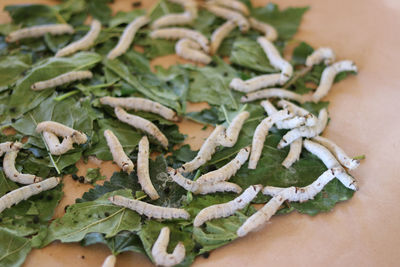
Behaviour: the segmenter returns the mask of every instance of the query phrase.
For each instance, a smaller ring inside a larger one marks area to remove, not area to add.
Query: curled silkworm
[[[60,143],[59,139],[58,138],[54,133],[45,131],[43,133],[43,137],[45,141],[49,148],[51,154],[54,155],[60,155],[64,154],[70,150],[74,149],[73,144],[73,140],[70,136],[64,137],[62,142]]]
[[[281,80],[283,83],[289,80],[293,73],[293,68],[289,62],[283,59],[274,45],[267,38],[263,37],[258,37],[257,41],[263,49],[269,60],[272,66],[273,66],[281,71],[282,77],[281,75]]]
[[[295,116],[292,117],[281,121],[277,121],[275,124],[278,129],[292,129],[301,126],[305,125],[306,119],[305,117]],[[271,102],[267,100],[263,100],[260,104],[261,104],[266,112],[267,112],[268,116],[270,116],[278,111],[272,104]],[[289,108],[288,108],[289,112],[294,112]]]
[[[236,143],[240,132],[244,123],[248,118],[250,115],[250,113],[246,111],[242,111],[244,112],[239,113],[232,121],[227,129],[226,128],[225,134],[221,134],[218,139],[219,144],[225,147],[233,147]]]
[[[98,20],[94,19],[91,24],[91,27],[89,31],[86,35],[79,40],[76,41],[59,50],[56,54],[55,57],[62,57],[67,56],[76,52],[77,51],[81,50],[85,50],[91,47],[95,42],[95,41],[100,33],[101,29],[101,24]]]
[[[164,106],[157,102],[148,99],[137,97],[124,97],[126,98],[120,97],[121,98],[107,96],[100,98],[100,102],[105,105],[108,105],[115,108],[119,106],[128,110],[142,111],[149,112],[159,115],[168,120],[175,121],[179,120],[176,113],[171,109]]]
[[[192,24],[194,20],[190,12],[186,12],[177,14],[176,13],[164,15],[153,22],[151,26],[152,29],[157,29],[165,27],[174,26],[179,26]]]
[[[109,201],[115,205],[128,208],[135,211],[141,215],[145,215],[149,218],[162,219],[183,219],[187,220],[190,216],[188,212],[183,209],[164,207],[154,205],[138,200],[132,199],[117,195],[116,195],[109,198]]]
[[[58,86],[76,81],[86,79],[91,79],[93,76],[92,72],[88,71],[72,71],[55,77],[51,79],[34,83],[31,87],[32,90],[38,91]]]
[[[227,217],[232,215],[238,210],[245,208],[257,195],[262,188],[262,185],[252,185],[245,190],[241,195],[234,199],[226,203],[213,205],[205,208],[200,211],[195,218],[193,224],[195,227],[199,227],[205,222],[214,219]]]
[[[195,62],[199,62],[205,64],[209,64],[212,60],[212,58],[208,55],[202,51],[200,45],[196,42],[190,39],[185,38],[178,41],[175,46],[175,50],[177,55],[185,59],[190,60]]]
[[[245,93],[249,93],[255,91],[259,89],[282,84],[281,78],[281,74],[268,74],[264,75],[260,75],[245,81],[239,78],[233,78],[229,85],[231,89]]]
[[[189,13],[193,19],[197,18],[198,12],[198,8],[196,0],[167,0],[170,2],[178,4],[183,6],[185,12],[189,12]]]
[[[111,130],[105,130],[104,132],[104,136],[107,142],[107,144],[110,150],[113,157],[113,161],[124,171],[128,173],[132,172],[134,168],[134,164],[133,163],[125,153],[122,146],[119,141],[118,139]]]
[[[212,34],[211,39],[210,50],[210,54],[216,54],[222,42],[230,33],[236,26],[236,24],[232,21],[228,20],[214,31]]]
[[[251,27],[252,28],[259,32],[263,33],[266,39],[272,42],[276,40],[278,38],[278,34],[275,28],[269,24],[259,21],[254,18],[249,18],[249,20]]]
[[[329,149],[330,151],[337,159],[341,164],[350,170],[356,169],[359,165],[361,161],[357,160],[351,158],[345,153],[343,149],[339,147],[339,146],[329,139],[321,136],[317,136],[312,139],[312,140],[317,142]]]
[[[221,17],[227,20],[231,20],[237,24],[241,32],[246,32],[250,29],[250,25],[247,19],[240,13],[214,4],[206,3],[204,6],[208,11],[219,17]]]
[[[316,156],[325,164],[327,168],[340,168],[344,171],[343,172],[337,173],[336,178],[345,186],[350,189],[354,190],[358,190],[358,186],[356,180],[345,172],[343,168],[340,164],[332,154],[327,148],[317,143],[313,142],[309,140],[304,140],[303,145],[308,151]]]
[[[180,263],[184,260],[185,256],[185,248],[183,243],[181,242],[178,243],[171,254],[167,254],[167,249],[169,241],[170,231],[168,227],[163,227],[161,230],[159,235],[152,248],[151,253],[156,265],[168,267],[176,265]]]
[[[18,30],[10,33],[6,38],[6,42],[14,42],[22,39],[29,38],[35,38],[43,36],[47,34],[55,35],[70,34],[74,33],[74,30],[72,26],[67,24],[50,24],[48,25],[42,25],[29,27]]]
[[[290,144],[290,147],[289,152],[287,156],[282,163],[282,164],[285,168],[289,168],[290,167],[299,159],[302,149],[302,138],[300,137],[294,141]]]
[[[242,97],[241,100],[242,103],[249,102],[260,99],[275,98],[283,98],[290,99],[296,101],[300,103],[304,103],[306,101],[305,100],[302,95],[292,92],[288,90],[277,88],[269,88],[267,89],[260,90],[253,92],[249,93]]]
[[[309,67],[319,64],[322,62],[324,62],[324,64],[328,65],[332,64],[335,60],[336,56],[332,49],[328,47],[321,47],[316,50],[310,55],[306,58],[306,62],[305,65]]]
[[[284,147],[290,144],[295,140],[299,138],[299,137],[312,138],[322,133],[326,126],[328,121],[328,114],[326,109],[321,109],[319,113],[317,125],[311,127],[303,126],[296,128],[293,129],[286,133],[282,138],[278,145],[279,149]]]
[[[289,118],[292,114],[287,110],[281,110],[264,119],[257,127],[254,133],[252,143],[252,149],[249,161],[248,168],[251,169],[256,169],[257,164],[260,158],[264,143],[269,131],[273,124],[279,121]]]
[[[132,43],[137,31],[148,23],[149,23],[150,19],[148,17],[144,16],[140,16],[127,25],[122,34],[119,40],[117,45],[108,53],[107,58],[112,60],[118,57],[126,52],[129,48],[131,44]]]
[[[305,118],[305,125],[308,126],[313,126],[317,124],[318,120],[316,116],[307,110],[292,103],[283,99],[278,102],[278,106],[284,108],[290,109],[292,111],[297,115],[302,116]]]
[[[170,39],[175,40],[180,39],[187,38],[199,43],[203,50],[208,53],[209,51],[209,40],[202,34],[200,32],[184,28],[174,27],[169,28],[159,29],[153,31],[150,33],[150,37],[153,38]]]
[[[18,183],[23,184],[29,184],[36,183],[42,181],[42,178],[31,174],[23,174],[17,171],[15,167],[15,161],[17,157],[18,153],[18,149],[17,151],[12,151],[6,152],[6,153],[3,160],[3,169],[6,176],[11,180]]]
[[[132,126],[133,127],[138,129],[154,137],[164,148],[168,148],[168,140],[162,132],[160,131],[158,127],[148,120],[145,119],[128,113],[123,109],[122,108],[117,106],[114,110],[116,115],[119,120]]]
[[[228,163],[220,168],[214,171],[209,172],[199,177],[197,180],[198,183],[209,183],[213,184],[227,180],[235,174],[247,160],[249,156],[250,152],[250,147],[248,146],[249,147],[242,148],[239,152],[234,159],[233,159]]]
[[[7,208],[10,208],[11,206],[29,198],[34,195],[38,194],[44,191],[49,190],[57,186],[61,179],[59,178],[53,177],[37,183],[24,186],[10,192],[6,194],[0,198],[0,213]]]
[[[139,143],[137,163],[137,171],[138,181],[141,186],[143,191],[153,200],[160,198],[152,183],[150,178],[149,169],[149,153],[150,155],[149,148],[149,142],[147,136],[142,137],[142,138]]]
[[[329,169],[319,176],[314,182],[307,186],[303,187],[294,187],[284,188],[268,186],[264,187],[262,194],[267,195],[274,197],[280,194],[283,190],[287,190],[287,200],[295,202],[304,202],[308,200],[313,199],[324,187],[327,184],[337,176],[338,174],[343,172],[343,169],[339,168],[332,168],[334,169]]]
[[[3,142],[5,143],[0,143],[0,158],[4,153],[8,152],[21,150],[20,149],[22,148],[23,144],[19,142]]]
[[[72,139],[74,143],[80,144],[84,144],[87,140],[87,136],[83,133],[79,131],[75,130],[60,123],[52,121],[43,121],[38,124],[36,128],[36,132],[40,133],[45,131],[53,133],[58,136],[66,138],[68,137]]]
[[[191,172],[197,169],[204,164],[209,160],[210,160],[216,149],[216,148],[219,144],[219,136],[225,131],[225,127],[218,125],[206,140],[203,144],[195,158],[193,160],[182,165],[181,170],[183,172]]]
[[[243,15],[248,16],[250,13],[246,5],[243,3],[237,0],[211,0],[207,2],[213,4],[220,6],[238,11],[243,14]]]
[[[331,88],[335,78],[338,73],[345,71],[352,71],[357,72],[357,68],[356,66],[352,61],[348,60],[344,60],[335,63],[325,68],[322,74],[319,86],[318,87],[312,96],[312,101],[316,102],[320,101],[324,96],[326,96]]]
[[[116,262],[116,256],[114,255],[109,255],[105,260],[102,265],[102,267],[114,267]]]

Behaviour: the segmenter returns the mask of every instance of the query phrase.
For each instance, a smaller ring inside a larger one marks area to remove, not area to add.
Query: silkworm
[[[208,11],[219,17],[221,17],[227,20],[231,20],[237,24],[241,32],[246,32],[250,29],[250,25],[247,19],[240,13],[214,4],[207,3],[203,5]]]
[[[289,152],[287,156],[282,163],[282,164],[285,168],[289,168],[290,167],[297,161],[298,161],[302,150],[302,138],[300,137],[294,141],[290,144],[290,147]]]
[[[80,144],[84,144],[87,140],[87,136],[83,133],[79,131],[75,130],[60,123],[52,121],[43,121],[38,124],[36,128],[36,132],[40,133],[45,131],[53,133],[58,136],[66,138],[68,137],[72,139],[74,143]]]
[[[228,163],[220,168],[214,171],[209,172],[199,177],[197,180],[198,183],[210,183],[212,184],[228,180],[231,177],[236,173],[247,160],[249,156],[250,152],[250,147],[248,146],[249,147],[242,148],[239,152],[234,159],[233,159]]]
[[[318,120],[318,118],[313,114],[307,110],[292,103],[283,99],[278,102],[278,106],[282,108],[290,109],[292,111],[297,115],[302,116],[305,118],[305,125],[308,126],[313,126],[317,124]]]
[[[242,103],[251,102],[259,99],[276,98],[283,98],[290,99],[296,101],[300,103],[304,103],[306,101],[305,100],[302,95],[292,92],[288,90],[277,88],[270,88],[261,90],[249,93],[244,96],[242,96],[241,101]]]
[[[80,80],[89,79],[91,79],[93,76],[92,72],[88,71],[71,71],[58,76],[51,79],[34,83],[31,87],[32,90],[37,91],[43,90],[46,89],[51,88],[65,84]]]
[[[190,60],[195,62],[199,62],[205,64],[209,64],[212,60],[212,58],[202,51],[200,45],[196,42],[190,39],[185,38],[178,41],[175,46],[175,50],[177,55],[185,59]]]
[[[291,64],[287,61],[283,59],[274,45],[267,38],[263,37],[259,37],[258,36],[257,41],[259,44],[263,49],[269,60],[272,66],[280,70],[281,70],[281,79],[282,83],[284,83],[289,80],[293,73],[293,68]]]
[[[245,208],[257,195],[263,186],[261,185],[252,185],[245,190],[241,195],[234,199],[226,203],[220,204],[212,205],[201,210],[197,215],[194,220],[193,224],[196,228],[200,226],[207,221],[218,218],[222,218],[231,216],[238,210]]]
[[[4,153],[8,152],[21,150],[20,149],[22,148],[23,144],[19,142],[3,142],[5,143],[0,143],[0,158]]]
[[[117,195],[116,195],[109,198],[109,201],[115,205],[128,208],[135,211],[141,215],[146,215],[149,219],[153,218],[158,219],[183,219],[187,220],[190,216],[188,212],[183,209],[164,207],[154,205],[138,200],[132,199]]]
[[[168,140],[165,136],[159,129],[157,126],[148,120],[145,119],[128,113],[123,109],[122,108],[117,106],[114,110],[116,115],[119,120],[132,126],[133,127],[138,129],[154,137],[164,148],[168,148]]]
[[[245,93],[249,93],[257,90],[263,88],[278,85],[282,85],[281,76],[281,74],[268,74],[264,75],[260,75],[245,81],[239,78],[233,78],[229,85],[231,89]]]
[[[271,25],[260,21],[255,19],[256,18],[249,18],[250,26],[257,31],[263,33],[266,39],[272,42],[276,40],[278,38],[278,34],[275,28]]]
[[[171,255],[167,253],[167,249],[169,241],[170,231],[168,227],[163,227],[160,232],[158,237],[153,246],[151,252],[153,259],[158,266],[164,266],[168,267],[176,265],[180,263],[184,260],[185,256],[185,248],[183,242],[178,242]]]
[[[305,125],[306,119],[305,117],[295,116],[292,117],[281,121],[277,121],[275,124],[278,129],[292,129],[301,126]],[[278,111],[268,100],[264,100],[259,104],[261,104],[266,112],[267,112],[268,116],[270,116]],[[291,112],[293,113],[292,109],[286,108],[287,109]]]
[[[344,60],[335,63],[330,66],[326,67],[323,72],[321,78],[320,83],[318,87],[312,96],[312,100],[315,102],[319,102],[324,96],[326,96],[331,88],[335,78],[338,73],[345,71],[352,71],[356,72],[358,71],[356,66],[352,61],[348,60]]]
[[[252,143],[252,149],[249,161],[248,168],[251,169],[256,169],[258,161],[259,161],[265,140],[272,125],[278,121],[289,118],[291,116],[292,116],[288,110],[281,110],[264,119],[257,127],[254,133]]]
[[[213,4],[238,11],[239,12],[246,16],[248,16],[250,13],[246,5],[243,3],[239,1],[235,0],[211,0],[207,3]]]
[[[232,121],[229,126],[226,130],[225,133],[220,135],[218,139],[219,144],[225,147],[233,147],[236,143],[240,132],[244,123],[248,118],[250,116],[250,112],[244,111],[235,116],[235,117]]]
[[[210,47],[210,54],[216,54],[222,42],[232,31],[236,26],[236,24],[232,21],[228,20],[223,24],[219,27],[212,33]]]
[[[102,265],[102,267],[114,267],[116,262],[116,256],[114,255],[109,255],[105,260]]]
[[[44,139],[46,143],[49,148],[51,154],[54,155],[61,155],[66,153],[74,148],[73,146],[73,142],[72,138],[68,136],[63,138],[62,144],[56,135],[50,132],[44,131],[43,134]]]
[[[307,186],[303,187],[294,187],[284,188],[269,186],[264,187],[262,194],[267,195],[274,197],[280,194],[283,190],[287,190],[287,200],[294,202],[304,202],[308,200],[313,199],[325,186],[327,184],[337,176],[338,174],[343,172],[343,170],[339,168],[333,168],[329,169],[319,176],[314,182]]]
[[[76,52],[80,50],[85,50],[91,47],[95,42],[95,41],[100,33],[101,29],[101,24],[99,20],[94,19],[91,24],[91,28],[90,29],[85,36],[61,49],[56,53],[55,57],[62,57],[67,56]]]
[[[317,143],[313,142],[309,140],[304,140],[303,144],[304,148],[308,150],[308,151],[316,156],[324,163],[327,168],[340,168],[344,170],[342,166],[340,164],[332,154],[327,148]],[[358,186],[356,180],[345,172],[345,171],[342,172],[337,174],[336,177],[343,185],[350,189],[354,190],[358,190]]]
[[[218,125],[206,140],[203,144],[195,158],[191,161],[184,164],[182,166],[180,170],[182,172],[191,172],[197,169],[204,164],[209,160],[210,160],[216,149],[216,148],[219,144],[219,136],[225,131],[225,127]]]
[[[359,166],[360,162],[359,160],[356,160],[349,157],[345,152],[345,151],[332,141],[329,139],[321,136],[317,136],[312,139],[312,140],[326,147],[337,159],[341,164],[350,170],[356,169]]]
[[[6,194],[0,198],[0,213],[7,208],[10,208],[11,206],[29,198],[34,195],[38,194],[44,191],[49,190],[57,186],[61,179],[57,177],[52,177],[40,182],[24,186],[10,192]]]
[[[123,148],[118,139],[111,130],[105,130],[104,133],[103,133],[113,158],[113,161],[124,171],[128,173],[132,172],[134,168],[134,164],[133,163],[126,154],[123,149]]]
[[[312,138],[322,133],[326,126],[328,121],[328,114],[326,109],[321,109],[319,113],[318,119],[318,123],[314,126],[310,127],[304,126],[299,127],[291,130],[284,135],[278,145],[279,150],[280,149],[290,144],[295,140],[299,138],[299,137]]]
[[[203,50],[207,53],[209,52],[209,41],[204,35],[197,31],[184,28],[174,27],[169,28],[159,29],[153,31],[150,33],[150,37],[154,39],[155,38],[167,39],[174,40],[187,38],[199,43]]]
[[[154,31],[154,29],[164,28],[162,27],[189,25],[193,23],[194,19],[190,12],[186,11],[188,12],[181,13],[175,14],[177,13],[169,14],[165,15],[159,18],[152,23],[151,27]]]
[[[336,56],[332,49],[328,47],[321,47],[316,50],[310,55],[306,58],[306,62],[305,65],[309,67],[319,64],[323,61],[325,65],[329,65],[333,63],[335,61],[336,57]]]
[[[150,152],[149,143],[147,136],[143,136],[140,141],[139,144],[137,162],[137,171],[138,181],[141,186],[143,191],[153,200],[160,198],[152,183],[150,178],[149,169],[149,156]]]
[[[21,29],[10,33],[6,38],[6,42],[15,42],[22,39],[31,38],[35,38],[43,36],[48,33],[48,34],[55,35],[70,34],[74,33],[74,30],[72,26],[67,24],[50,24],[48,25],[43,25],[35,26],[24,28]]]
[[[176,113],[171,109],[164,106],[157,102],[148,99],[137,97],[113,97],[108,96],[100,98],[100,102],[104,105],[108,105],[112,107],[121,107],[130,110],[150,112],[159,115],[167,120],[176,121],[178,120]]]
[[[167,0],[170,2],[178,4],[183,6],[183,7],[185,11],[190,13],[191,17],[193,17],[193,19],[197,18],[198,12],[198,6],[196,1],[194,0]]]
[[[18,154],[18,150],[16,151],[12,151],[6,152],[6,153],[3,160],[3,170],[6,176],[11,180],[18,183],[23,184],[29,184],[36,183],[42,181],[42,178],[35,175],[29,174],[23,174],[17,171],[15,167],[15,158],[16,160]]]
[[[133,41],[137,31],[148,23],[149,23],[150,19],[146,16],[140,16],[135,19],[126,26],[116,46],[108,53],[107,58],[111,60],[116,58],[125,53],[129,48]]]

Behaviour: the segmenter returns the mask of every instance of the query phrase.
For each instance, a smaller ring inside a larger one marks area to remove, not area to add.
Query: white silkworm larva
[[[294,141],[290,144],[290,147],[289,152],[287,156],[282,163],[282,164],[285,168],[289,168],[290,167],[299,159],[302,149],[302,138],[300,137]]]
[[[244,15],[248,17],[250,13],[246,5],[243,3],[239,1],[235,0],[211,0],[207,2],[213,4],[220,6],[238,11]]]
[[[38,124],[36,128],[36,132],[40,133],[45,131],[53,133],[57,135],[57,136],[64,137],[64,138],[68,137],[72,138],[73,141],[78,144],[82,144],[86,143],[87,139],[87,136],[83,133],[66,126],[60,123],[52,121],[43,121]]]
[[[293,73],[293,68],[291,64],[287,61],[283,59],[274,45],[267,38],[263,37],[259,37],[258,36],[257,41],[263,49],[269,60],[271,64],[271,65],[280,70],[282,75],[281,77],[282,83],[284,83],[289,80]]]
[[[104,136],[107,142],[107,144],[111,152],[113,159],[122,170],[128,173],[132,172],[134,168],[134,164],[133,163],[125,153],[122,146],[119,141],[118,139],[111,130],[105,130],[104,132]]]
[[[185,59],[190,60],[195,62],[199,62],[205,64],[209,64],[212,60],[212,58],[208,55],[202,51],[200,45],[196,42],[190,39],[185,38],[178,41],[175,46],[175,50],[177,55]]]
[[[303,145],[308,151],[316,156],[325,164],[327,168],[340,168],[344,170],[342,166],[340,164],[332,154],[327,148],[317,143],[313,142],[309,140],[304,140]],[[356,181],[353,177],[349,175],[344,171],[342,172],[337,174],[336,177],[343,185],[350,189],[354,190],[358,190],[358,186]]]
[[[292,117],[281,121],[277,121],[275,124],[278,129],[292,129],[301,126],[305,125],[306,119],[305,117],[294,116]],[[267,100],[263,100],[260,104],[261,104],[266,112],[267,112],[268,116],[270,116],[278,111],[272,104],[271,102]],[[288,110],[292,112],[291,108]]]
[[[356,169],[359,165],[361,161],[353,159],[346,154],[345,151],[332,141],[329,139],[321,136],[317,136],[312,139],[312,140],[317,142],[329,149],[332,154],[336,157],[341,164],[350,170]]]
[[[241,195],[234,199],[226,203],[220,204],[212,205],[201,210],[197,215],[194,220],[193,224],[196,228],[200,226],[205,222],[214,219],[227,217],[233,215],[236,211],[244,208],[256,197],[259,192],[263,187],[262,185],[252,185],[246,189]]]
[[[70,34],[74,33],[74,30],[72,26],[67,24],[52,24],[48,25],[42,25],[29,27],[18,30],[10,33],[6,38],[6,42],[14,42],[22,39],[29,38],[34,38],[43,36],[48,33],[48,34],[55,35]]]
[[[305,125],[308,126],[313,126],[317,124],[318,122],[318,118],[313,114],[307,110],[292,103],[283,99],[278,102],[278,106],[284,108],[290,108],[296,115],[303,116],[305,119]]]
[[[248,168],[251,169],[256,169],[258,161],[260,159],[264,143],[269,131],[273,124],[284,119],[286,119],[293,115],[287,110],[281,110],[264,119],[257,127],[254,133],[252,143],[252,149],[249,161]]]
[[[164,148],[168,148],[168,140],[165,136],[159,129],[158,127],[148,120],[145,119],[128,113],[123,109],[119,107],[115,107],[115,113],[118,119],[123,122],[128,124],[135,128],[147,133],[155,138]]]
[[[227,129],[226,129],[225,133],[220,135],[218,139],[219,144],[225,147],[233,147],[236,143],[240,132],[244,123],[248,118],[250,115],[250,113],[246,111],[243,111],[234,118]]]
[[[92,72],[88,71],[72,71],[58,76],[51,79],[34,83],[31,87],[32,90],[37,91],[38,91],[50,88],[73,82],[79,80],[87,79],[91,79],[93,76]]]
[[[316,50],[310,55],[306,58],[306,62],[305,65],[309,67],[316,65],[322,62],[324,62],[324,64],[329,65],[333,63],[335,61],[336,57],[335,53],[334,52],[331,48],[327,47],[321,47]]]
[[[225,131],[225,127],[218,125],[206,140],[203,144],[195,158],[191,161],[184,164],[183,164],[181,168],[182,172],[191,172],[197,169],[204,164],[209,160],[210,160],[216,149],[216,148],[219,144],[219,136]]]
[[[145,202],[116,195],[109,198],[109,201],[115,205],[128,208],[135,211],[141,215],[145,215],[149,218],[162,219],[183,219],[187,220],[190,216],[188,212],[183,209],[164,207],[153,205]]]
[[[91,47],[94,43],[100,33],[101,29],[101,24],[99,20],[94,19],[91,24],[91,28],[90,29],[85,36],[61,49],[56,53],[55,57],[62,57],[67,56],[76,52],[77,51],[81,50],[85,50]]]
[[[118,97],[120,98],[107,96],[100,98],[100,102],[104,105],[108,105],[115,108],[119,106],[128,110],[142,111],[149,112],[160,115],[162,117],[168,120],[175,121],[179,120],[176,113],[171,109],[164,106],[157,102],[148,99],[137,97]]]
[[[36,183],[42,181],[42,178],[31,174],[23,174],[17,171],[15,167],[15,161],[17,157],[18,153],[18,149],[17,151],[12,151],[6,152],[6,153],[3,160],[3,170],[6,176],[11,180],[18,183],[23,184],[29,184]]]
[[[281,74],[268,74],[264,75],[260,75],[245,81],[239,78],[233,78],[229,85],[231,89],[245,93],[249,93],[255,91],[259,89],[282,84],[281,78]]]
[[[151,27],[154,31],[154,29],[164,28],[162,27],[176,26],[189,25],[193,23],[194,19],[190,12],[186,11],[187,12],[175,14],[177,13],[169,14],[165,15],[159,18],[152,23]]]
[[[139,143],[138,147],[137,170],[138,181],[142,188],[145,193],[153,200],[160,198],[152,183],[150,178],[149,169],[149,156],[150,152],[149,143],[147,136],[143,136]]]
[[[210,47],[210,54],[216,54],[222,42],[232,31],[236,26],[236,24],[232,21],[228,20],[223,24],[219,27],[212,33]]]
[[[122,34],[119,40],[117,45],[108,53],[107,58],[112,60],[118,57],[126,52],[129,48],[133,41],[137,31],[142,27],[146,25],[150,20],[148,17],[144,16],[140,16],[127,25]]]
[[[0,143],[0,158],[4,153],[8,152],[21,150],[20,149],[22,148],[23,144],[19,142],[3,142],[5,143]]]
[[[250,25],[247,19],[240,13],[214,4],[206,3],[204,6],[208,11],[219,17],[221,17],[227,20],[231,20],[237,24],[241,32],[246,32],[250,29]]]
[[[163,227],[161,230],[159,235],[152,248],[151,253],[156,265],[168,267],[176,265],[180,263],[184,260],[185,256],[185,248],[183,243],[181,242],[178,243],[171,254],[167,254],[167,249],[169,241],[170,231],[168,227]]]
[[[315,102],[319,102],[324,96],[326,96],[331,88],[334,81],[336,75],[341,72],[346,71],[352,71],[356,72],[358,71],[356,66],[353,61],[348,60],[344,60],[335,63],[325,68],[322,74],[319,86],[318,87],[312,96],[312,100]]]
[[[252,28],[259,32],[263,33],[266,39],[272,42],[276,40],[278,38],[278,34],[275,28],[269,24],[265,23],[255,19],[256,18],[249,18],[249,20],[251,27]]]
[[[208,53],[209,51],[209,41],[204,35],[197,31],[184,28],[174,27],[169,28],[159,29],[158,29],[151,32],[150,35],[151,38],[172,39],[173,40],[187,38],[199,43],[203,50]]]
[[[326,109],[321,109],[319,113],[318,119],[318,123],[314,126],[310,127],[304,126],[299,127],[291,130],[284,135],[278,145],[279,150],[280,149],[292,143],[292,142],[300,137],[312,138],[322,133],[326,126],[328,121],[328,114]]]
[[[306,101],[305,100],[302,95],[292,92],[288,90],[277,88],[269,88],[267,89],[260,90],[244,95],[246,96],[242,96],[241,101],[243,103],[254,101],[259,99],[276,98],[283,98],[290,99],[296,101],[300,103],[304,103]]]
[[[7,208],[9,208],[13,205],[18,203],[44,191],[49,190],[57,186],[61,179],[57,177],[52,177],[40,182],[21,187],[6,194],[0,198],[0,213]]]
[[[344,171],[339,168],[332,168],[334,169],[329,169],[319,176],[318,179],[309,185],[304,187],[294,187],[284,188],[269,186],[264,187],[262,193],[265,195],[269,195],[274,197],[280,194],[283,190],[287,190],[287,200],[294,202],[304,202],[308,200],[313,199],[324,187],[327,184],[336,177],[338,173],[342,173]]]
[[[199,177],[197,180],[198,183],[210,183],[212,184],[228,180],[230,178],[236,173],[247,160],[249,156],[250,152],[250,146],[247,147],[243,148],[239,151],[239,152],[234,159],[233,159],[228,163],[220,168],[214,171],[209,172]]]
[[[102,267],[114,267],[116,263],[116,256],[114,255],[109,255],[105,260],[102,265]]]
[[[64,137],[62,142],[61,144],[58,138],[54,133],[45,131],[44,130],[43,135],[44,139],[49,148],[51,154],[54,155],[60,155],[64,154],[70,150],[74,149],[73,144],[74,143],[71,137]]]
[[[190,14],[193,18],[193,19],[197,18],[198,13],[198,9],[197,2],[194,0],[167,0],[170,2],[178,4],[183,6],[183,7],[185,11],[190,13]]]

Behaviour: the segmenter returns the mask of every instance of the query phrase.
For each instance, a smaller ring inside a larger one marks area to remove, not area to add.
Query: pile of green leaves
[[[138,143],[143,133],[116,119],[112,108],[100,104],[99,98],[105,96],[140,96],[156,101],[177,111],[179,115],[206,125],[229,124],[236,114],[243,110],[249,111],[251,115],[244,125],[236,145],[231,148],[219,148],[211,160],[195,173],[188,174],[189,179],[220,167],[232,159],[240,149],[250,144],[256,126],[266,115],[258,103],[240,104],[241,93],[229,89],[229,83],[234,76],[247,79],[260,74],[276,72],[256,42],[259,33],[252,30],[245,34],[235,30],[225,39],[210,65],[201,67],[190,64],[176,65],[166,68],[156,66],[153,73],[149,62],[156,57],[174,53],[174,41],[150,39],[148,26],[138,31],[134,44],[143,48],[143,53],[132,50],[112,61],[104,57],[116,43],[126,24],[147,11],[139,9],[112,15],[108,0],[64,0],[58,6],[36,5],[6,6],[12,19],[12,23],[0,25],[0,124],[2,128],[12,127],[16,131],[15,135],[0,135],[0,141],[25,140],[15,165],[19,171],[45,177],[73,174],[77,171],[75,164],[79,160],[93,155],[102,160],[113,160],[102,132],[108,128],[115,133],[128,156],[136,162]],[[54,211],[62,195],[62,185],[37,195],[0,213],[0,266],[21,265],[31,249],[43,247],[56,240],[63,242],[79,242],[85,246],[98,243],[106,244],[115,255],[127,251],[144,252],[152,261],[151,248],[162,227],[167,226],[171,228],[170,252],[180,240],[186,247],[186,258],[179,266],[189,266],[198,255],[207,256],[210,251],[237,239],[236,231],[244,221],[256,211],[251,205],[229,217],[210,221],[200,228],[193,228],[192,220],[199,211],[208,206],[229,201],[237,196],[232,193],[222,193],[200,196],[189,193],[172,181],[165,172],[168,165],[176,168],[195,157],[196,153],[187,145],[179,146],[185,138],[174,123],[150,113],[134,113],[154,122],[167,137],[170,143],[168,150],[164,150],[155,140],[151,140],[151,150],[159,155],[150,162],[150,177],[161,198],[151,201],[141,190],[136,173],[115,172],[103,185],[96,185],[96,181],[104,179],[97,168],[89,170],[84,179],[95,186],[68,208],[63,216],[51,221]],[[286,187],[308,185],[327,169],[322,162],[306,151],[302,152],[301,159],[287,170],[281,164],[289,149],[277,150],[276,146],[285,132],[273,128],[266,140],[258,168],[250,171],[245,164],[231,180],[244,189],[253,184],[259,184]],[[88,141],[61,156],[50,156],[41,135],[35,132],[37,123],[47,120],[56,121],[83,132],[88,136]],[[274,4],[254,8],[248,0],[243,0],[255,18],[272,24],[279,31],[279,38],[275,44],[279,49],[283,49],[296,32],[306,7],[281,10]],[[191,220],[158,221],[145,219],[132,210],[111,205],[107,198],[116,194],[139,199],[156,205],[185,208],[191,215]],[[349,199],[353,192],[334,179],[312,200],[302,203],[288,203],[279,213],[295,211],[312,215],[331,210],[337,202]],[[65,22],[75,26],[76,34],[22,40],[11,44],[5,43],[5,36],[12,31],[27,26]],[[89,29],[83,23],[89,14],[102,21],[103,29],[93,49],[65,58],[53,58],[54,53],[69,43],[82,37]],[[95,74],[92,79],[37,92],[30,90],[31,84],[71,71],[89,69]],[[321,64],[291,82],[287,88],[301,94],[309,92],[318,83],[325,65]],[[201,10],[192,27],[208,37],[225,21],[205,10]],[[294,51],[291,62],[296,69],[295,74],[301,73],[306,57],[314,50],[307,43],[300,43]],[[161,0],[148,13],[153,20],[169,13],[183,11],[181,6]],[[0,197],[21,186],[7,179],[0,167]],[[187,101],[194,102],[207,102],[211,108],[196,112],[186,113]],[[327,102],[306,103],[302,106],[316,114],[320,109],[328,106]],[[254,202],[265,203],[270,198],[260,195]],[[337,75],[336,81],[343,79],[348,73]]]

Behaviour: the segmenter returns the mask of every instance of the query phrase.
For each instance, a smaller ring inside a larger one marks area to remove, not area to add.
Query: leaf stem
[[[72,91],[71,91],[65,94],[59,96],[53,99],[58,102],[59,102],[67,98],[80,92],[80,90],[74,90]]]
[[[201,170],[199,169],[198,169],[193,179],[193,181],[195,181],[199,178],[201,174]]]
[[[363,160],[367,157],[364,155],[360,155],[352,158],[355,160]]]
[[[229,125],[231,122],[232,121],[230,121],[228,116],[227,111],[224,104],[222,105],[221,106],[222,110],[224,114],[224,116],[225,118]]]

